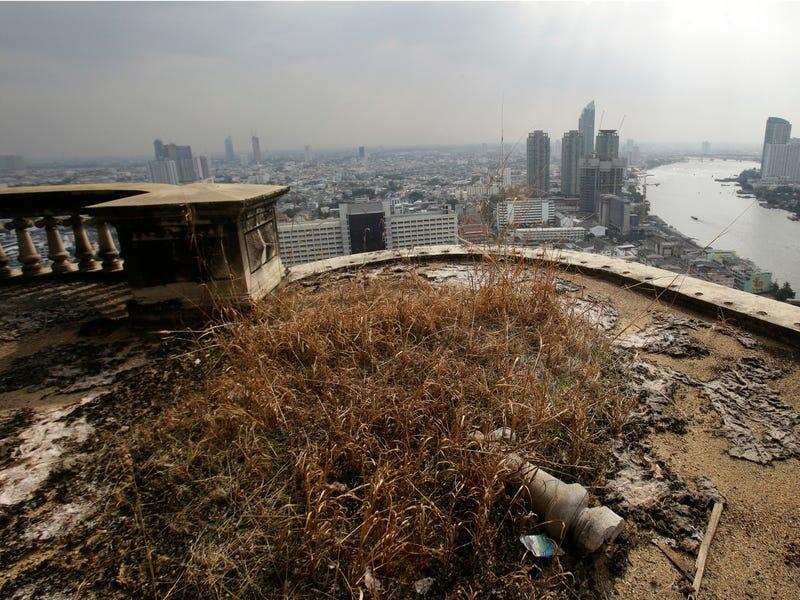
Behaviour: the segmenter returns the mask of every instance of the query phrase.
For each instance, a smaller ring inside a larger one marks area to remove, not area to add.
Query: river
[[[760,268],[773,272],[773,281],[789,281],[794,290],[800,292],[800,223],[787,220],[789,212],[783,210],[763,208],[752,198],[740,198],[735,192],[740,189],[735,183],[719,183],[713,179],[735,176],[745,169],[757,167],[758,163],[749,161],[694,159],[655,168],[649,171],[647,195],[651,205],[650,211],[703,246],[710,244],[714,249],[735,250],[739,256],[753,260]],[[726,232],[711,242],[727,228]]]

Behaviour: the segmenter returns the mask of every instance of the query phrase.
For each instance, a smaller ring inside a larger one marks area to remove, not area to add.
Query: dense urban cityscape
[[[253,135],[245,152],[235,146],[230,135],[224,141],[224,154],[194,155],[191,146],[153,141],[154,160],[107,160],[71,165],[26,163],[22,156],[0,156],[0,187],[54,184],[147,181],[175,185],[203,182],[289,185],[292,191],[279,202],[279,243],[284,264],[288,266],[359,252],[440,244],[492,244],[575,249],[652,265],[757,294],[776,295],[785,301],[794,298],[789,274],[781,281],[770,271],[725,246],[725,237],[713,243],[687,236],[652,211],[647,196],[652,169],[684,161],[717,161],[759,159],[745,151],[714,154],[709,141],[699,142],[697,152],[642,151],[634,140],[619,141],[624,118],[618,129],[595,129],[596,111],[593,100],[581,110],[575,128],[551,142],[548,131],[534,130],[516,144],[488,144],[459,148],[365,148],[318,152],[306,144],[302,151],[273,153],[262,149],[260,137]],[[739,196],[789,211],[788,219],[800,219],[800,140],[791,137],[791,124],[783,118],[768,117],[759,167],[718,179],[720,186],[737,185]],[[7,230],[2,237],[5,254],[16,256],[14,234]],[[33,236],[42,256],[48,255],[43,230]]]

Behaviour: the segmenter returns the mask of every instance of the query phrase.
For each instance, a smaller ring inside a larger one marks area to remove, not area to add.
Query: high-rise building
[[[179,178],[177,165],[174,160],[164,159],[148,162],[148,171],[151,182],[156,183],[161,183],[177,185],[179,182]]]
[[[156,162],[165,161],[169,161],[173,162],[177,175],[177,181],[172,182],[171,167],[167,166],[160,167],[154,166],[157,178],[156,182],[169,183],[187,183],[196,181],[201,178],[197,170],[190,146],[183,146],[172,143],[164,144],[161,139],[156,139],[153,143]]]
[[[540,196],[548,195],[549,187],[550,144],[549,135],[541,130],[537,130],[527,136],[527,182],[532,194]]]
[[[578,130],[571,130],[564,134],[562,142],[561,167],[561,192],[566,196],[577,196],[579,192],[579,182],[578,163],[583,147],[582,138]]]
[[[607,129],[598,131],[596,139],[595,153],[601,161],[608,161],[619,157],[619,138],[616,130]]]
[[[251,137],[253,156],[253,162],[256,164],[262,164],[262,156],[259,139],[256,135]]]
[[[783,118],[773,117],[768,117],[766,124],[764,142],[762,153],[761,168],[763,173],[764,167],[764,161],[766,153],[766,148],[768,144],[786,144],[789,140],[791,136],[791,123]]]
[[[621,195],[626,166],[625,158],[613,158],[609,160],[601,160],[597,155],[588,158],[584,158],[579,161],[580,210],[583,212],[598,213],[600,208],[599,201],[601,195],[606,194]]]
[[[162,160],[166,159],[166,153],[165,155],[164,145],[161,139],[156,139],[153,143],[154,147],[155,159],[158,160]]]
[[[711,145],[709,141],[703,141],[701,145],[701,152],[703,155],[707,155],[711,154]]]
[[[363,146],[359,146],[358,149],[358,157],[360,161],[364,161],[365,159],[365,147]]]
[[[582,158],[591,156],[595,150],[593,146],[595,139],[594,127],[595,125],[595,105],[593,100],[583,109],[579,118],[578,130],[582,138],[583,146],[581,154]]]
[[[212,178],[209,162],[207,156],[196,156],[192,159],[194,160],[195,171],[199,179],[205,180]]]
[[[761,172],[761,178],[766,179],[773,180],[777,183],[783,182],[788,183],[796,183],[800,182],[800,139],[794,138],[790,138],[787,143],[782,144],[772,143],[766,144],[764,150],[764,155]]]
[[[305,161],[307,163],[312,161],[312,146],[310,145],[305,145],[304,147]]]
[[[166,160],[171,160],[175,162],[177,167],[179,182],[184,183],[197,181],[199,177],[195,170],[195,166],[190,145],[180,146],[173,143],[163,145],[163,152]]]
[[[231,136],[227,136],[225,140],[225,153],[226,161],[229,165],[235,163],[235,157],[232,139]]]
[[[552,158],[555,163],[559,162],[562,155],[562,140],[557,138],[553,141],[552,152]]]

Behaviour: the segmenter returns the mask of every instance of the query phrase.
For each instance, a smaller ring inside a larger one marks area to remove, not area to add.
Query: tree
[[[790,299],[794,299],[796,295],[795,291],[791,287],[791,286],[787,280],[776,292],[776,298],[781,301],[786,301]]]

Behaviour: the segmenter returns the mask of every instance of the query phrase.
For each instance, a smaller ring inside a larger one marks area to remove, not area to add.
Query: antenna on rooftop
[[[500,134],[501,140],[501,150],[499,166],[500,171],[499,175],[501,190],[503,187],[503,175],[505,162],[504,141],[504,92],[501,97],[501,130]]]

